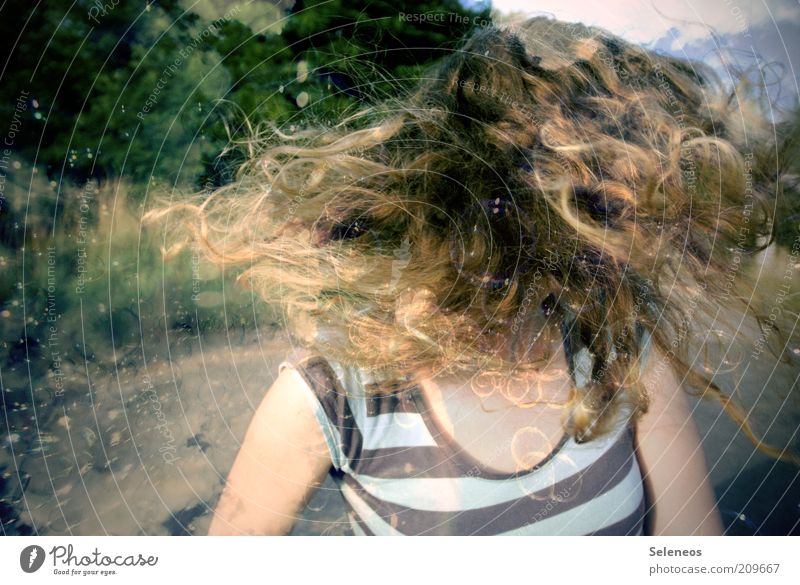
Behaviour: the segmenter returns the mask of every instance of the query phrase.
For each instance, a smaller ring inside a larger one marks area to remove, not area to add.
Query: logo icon
[[[43,565],[45,558],[45,551],[41,546],[35,545],[30,545],[23,549],[20,555],[20,565],[23,571],[27,573],[33,573],[39,569]]]

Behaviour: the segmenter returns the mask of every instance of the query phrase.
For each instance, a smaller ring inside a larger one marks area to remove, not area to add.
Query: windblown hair
[[[595,360],[588,384],[574,389],[565,410],[565,428],[579,442],[605,433],[621,405],[631,405],[636,415],[647,412],[648,390],[639,378],[639,336],[644,329],[687,386],[717,399],[756,445],[775,457],[782,452],[757,440],[742,410],[688,358],[688,342],[704,327],[701,317],[737,303],[752,313],[751,291],[742,296],[740,261],[772,243],[770,204],[777,186],[776,146],[754,93],[746,84],[726,92],[714,73],[702,65],[646,51],[601,30],[536,17],[516,27],[489,26],[475,31],[402,98],[381,101],[331,127],[312,127],[295,134],[259,133],[235,183],[147,213],[147,221],[179,213],[178,240],[165,252],[169,257],[191,241],[213,263],[244,268],[238,278],[284,311],[292,337],[303,346],[381,375],[375,392],[394,391],[419,372],[494,372],[511,375],[542,365],[536,360],[500,354],[497,347],[528,347],[543,334],[565,333],[573,348],[586,346]]]

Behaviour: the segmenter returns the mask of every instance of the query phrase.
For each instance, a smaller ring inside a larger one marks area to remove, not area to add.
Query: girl
[[[769,152],[769,134],[751,98],[740,92],[731,101],[706,68],[635,47],[601,30],[536,18],[515,27],[478,29],[424,78],[410,95],[366,109],[331,128],[310,129],[257,148],[237,181],[205,197],[149,212],[146,221],[181,211],[182,225],[211,262],[246,266],[239,279],[285,310],[293,347],[255,414],[215,512],[209,534],[285,534],[328,473],[341,488],[355,534],[722,534],[723,529],[684,387],[718,399],[762,451],[780,453],[756,440],[740,409],[712,382],[696,371],[687,343],[723,303],[740,299],[732,258],[764,248],[771,240],[766,203],[770,174],[746,171],[745,141]],[[171,257],[185,243],[179,240],[166,254]]]

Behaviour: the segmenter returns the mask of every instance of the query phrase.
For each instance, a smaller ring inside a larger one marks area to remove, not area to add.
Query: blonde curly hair
[[[145,221],[156,221],[176,212],[182,219],[168,231],[178,239],[164,251],[170,257],[192,240],[212,263],[244,267],[238,279],[284,310],[290,332],[300,345],[381,375],[377,392],[395,391],[421,371],[497,372],[509,376],[540,366],[539,359],[520,358],[515,349],[560,334],[568,350],[586,347],[595,360],[587,384],[575,388],[566,407],[565,427],[578,442],[605,433],[622,403],[633,405],[636,416],[647,410],[648,392],[638,377],[641,337],[645,331],[680,375],[701,394],[716,397],[758,447],[777,458],[784,453],[757,440],[742,410],[714,382],[691,366],[686,348],[704,313],[713,315],[724,301],[752,312],[753,302],[739,293],[739,260],[771,244],[770,194],[777,187],[775,144],[754,92],[744,85],[728,92],[708,67],[641,49],[599,29],[535,17],[516,26],[479,28],[429,72],[411,93],[370,106],[331,127],[311,127],[291,135],[260,131],[249,142],[251,157],[232,184],[148,211]]]

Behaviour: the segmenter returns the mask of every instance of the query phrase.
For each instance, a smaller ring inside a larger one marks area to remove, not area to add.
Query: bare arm
[[[248,429],[217,506],[208,535],[266,534],[271,535],[289,534],[299,513],[324,479],[331,466],[331,460],[323,436],[304,391],[299,385],[304,382],[287,367],[280,373],[257,409]]]
[[[716,505],[715,495],[708,479],[708,472],[698,433],[693,420],[688,400],[676,374],[656,347],[652,346],[643,379],[651,398],[649,411],[636,423],[636,450],[651,505],[654,506],[651,533],[657,535],[722,535],[724,530]]]

